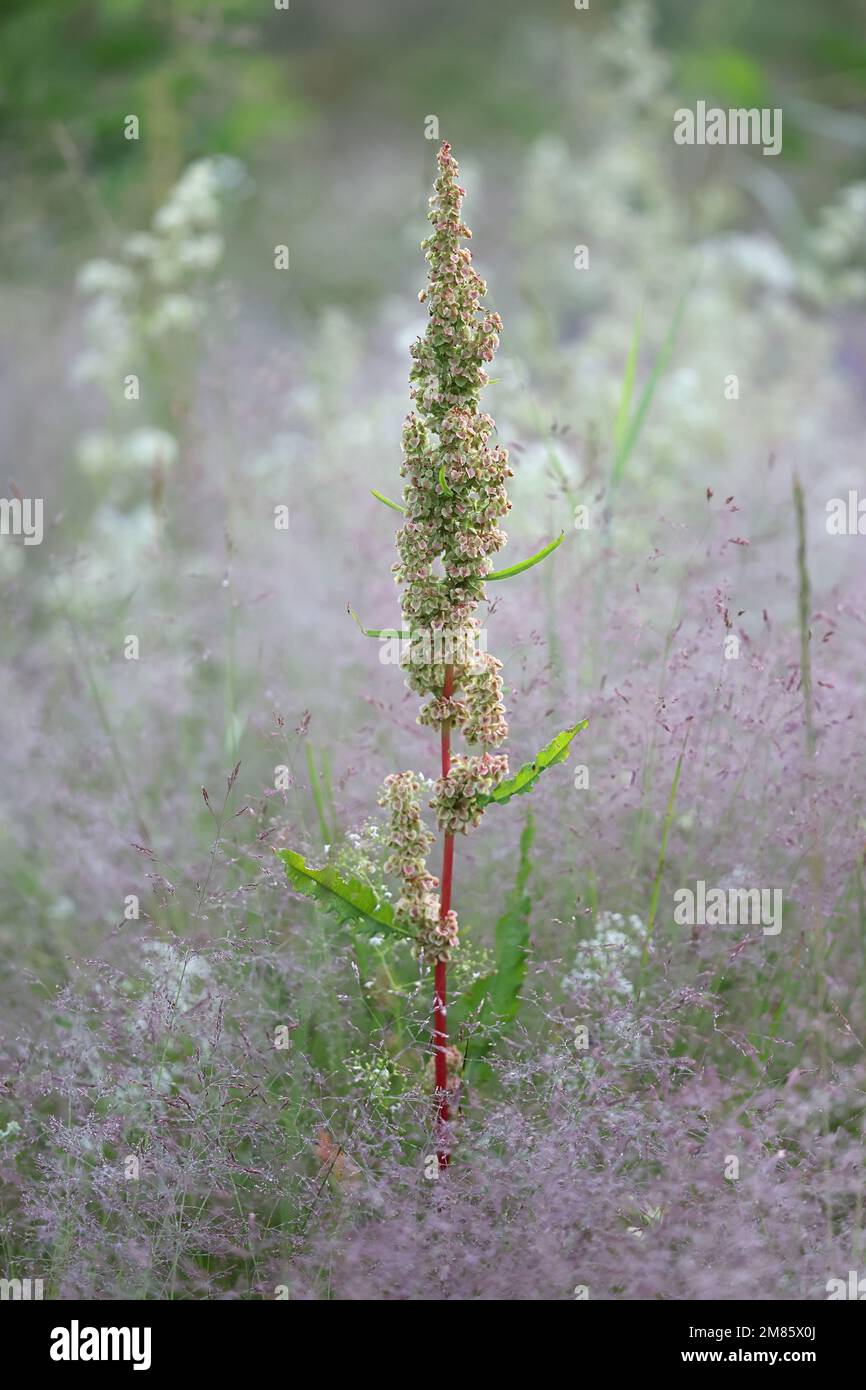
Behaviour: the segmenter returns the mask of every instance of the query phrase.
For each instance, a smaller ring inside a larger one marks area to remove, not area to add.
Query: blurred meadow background
[[[0,22],[2,495],[44,498],[43,544],[0,537],[2,621],[0,1276],[43,1278],[51,1298],[570,1299],[584,1285],[593,1299],[824,1298],[827,1280],[864,1267],[866,538],[827,533],[827,502],[866,485],[866,33],[862,0],[615,3],[293,0],[285,11],[259,0],[7,0]],[[396,518],[369,491],[396,496],[411,341],[424,329],[422,236],[435,167],[431,117],[459,160],[474,259],[505,329],[484,399],[514,467],[504,566],[567,534],[546,563],[490,590],[483,620],[504,670],[513,769],[578,718],[591,722],[537,792],[457,845],[456,894],[464,943],[452,966],[450,1021],[466,1060],[451,1171],[431,1181],[430,978],[406,950],[341,928],[291,891],[272,850],[289,845],[383,887],[379,785],[399,767],[436,776],[436,738],[415,724],[416,700],[357,627],[400,624],[391,569]],[[784,149],[676,146],[674,110],[697,103],[783,109]],[[783,890],[783,929],[677,926],[673,892],[695,883]],[[501,968],[501,941],[519,939],[529,952],[501,1015],[472,1011],[473,985]]]

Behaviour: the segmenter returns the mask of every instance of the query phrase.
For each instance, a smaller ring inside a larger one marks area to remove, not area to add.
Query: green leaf
[[[520,839],[520,858],[515,886],[508,893],[504,912],[495,925],[495,950],[496,970],[492,982],[489,997],[490,1010],[501,1020],[510,1021],[516,1016],[520,1003],[520,995],[526,973],[528,952],[531,899],[524,889],[531,869],[530,852],[534,839],[534,819],[530,811]]]
[[[506,579],[525,571],[542,561],[562,543],[565,533],[561,531],[560,535],[531,557],[510,567],[489,573],[484,577],[486,582]]]
[[[390,499],[383,494],[372,488],[371,492],[374,497],[388,507],[405,515],[406,513],[406,508]]]
[[[488,996],[494,977],[492,973],[475,978],[468,987],[448,1005],[448,1022],[452,1035],[456,1038],[460,1026],[479,1011]]]
[[[770,105],[767,74],[759,61],[739,47],[702,45],[698,48],[685,50],[677,60],[679,87],[685,86],[699,96],[708,91],[723,105],[733,107],[761,107]],[[849,48],[846,56],[848,62],[852,62],[853,56]]]
[[[441,464],[438,473],[438,481],[444,492],[448,495],[452,495],[452,490],[449,485],[446,478],[444,464]]]
[[[411,635],[409,631],[393,629],[368,629],[364,628],[357,614],[351,605],[347,605],[347,610],[359,628],[362,634],[370,638],[393,638],[408,639]]]
[[[344,879],[330,866],[315,870],[308,866],[301,855],[291,850],[285,849],[274,851],[284,863],[288,879],[295,890],[315,900],[341,923],[354,926],[374,933],[385,932],[412,939],[412,934],[394,925],[392,905],[379,899],[371,886],[354,878]]]
[[[571,742],[577,734],[588,726],[589,720],[585,719],[570,728],[559,733],[539,752],[531,763],[524,764],[514,776],[506,779],[489,795],[480,795],[477,799],[477,804],[483,806],[493,802],[500,804],[506,804],[513,796],[523,794],[531,790],[543,772],[548,768],[566,760],[569,755]]]
[[[489,1078],[489,1070],[482,1060],[500,1039],[506,1027],[517,1015],[527,967],[531,905],[531,899],[525,890],[531,868],[530,853],[534,838],[534,818],[530,812],[521,835],[518,870],[515,886],[508,892],[504,911],[495,926],[495,971],[477,979],[449,1006],[449,1023],[456,1028],[463,1025],[469,1029],[464,1055],[464,1074],[469,1082],[478,1083]]]

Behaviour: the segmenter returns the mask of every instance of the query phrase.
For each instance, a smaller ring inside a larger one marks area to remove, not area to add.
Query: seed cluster
[[[432,805],[436,807],[438,824],[445,834],[465,833],[480,821],[483,810],[476,798],[490,793],[508,771],[507,756],[486,752],[479,756],[455,755],[448,775],[437,780]]]
[[[508,729],[502,697],[501,662],[478,648],[479,623],[474,610],[485,597],[484,580],[506,538],[497,521],[510,509],[505,483],[512,474],[506,449],[490,441],[496,427],[490,415],[478,411],[480,391],[488,380],[485,365],[492,360],[502,327],[499,315],[478,305],[487,288],[472,266],[470,251],[459,243],[472,236],[459,215],[464,191],[457,183],[458,166],[446,141],[438,153],[438,174],[428,216],[434,230],[422,244],[429,265],[428,282],[419,299],[428,305],[429,321],[425,335],[413,344],[409,392],[416,406],[405,422],[402,440],[406,522],[397,535],[396,582],[402,586],[402,610],[411,635],[404,660],[409,688],[426,699],[418,716],[420,724],[461,730],[468,743],[482,746],[481,754],[455,756],[449,775],[437,781],[432,802],[440,832],[465,832],[480,819],[477,796],[491,791],[508,771],[507,757],[489,752],[506,740]],[[411,900],[427,934],[436,882],[416,861],[400,860],[399,838],[406,834],[408,809],[389,792],[392,820],[395,870],[418,884],[425,879],[424,900]],[[431,946],[437,958],[443,959],[440,932],[431,932]],[[447,940],[456,939],[456,919],[451,912]],[[447,670],[452,672],[450,693],[445,693]]]
[[[401,895],[395,905],[395,920],[415,934],[424,953],[431,960],[448,959],[449,948],[457,943],[457,918],[453,910],[440,920],[440,901],[436,891],[439,880],[426,870],[426,856],[435,838],[422,819],[419,796],[421,783],[411,770],[387,776],[378,802],[390,810],[390,825],[386,842],[391,852],[385,864],[386,871],[395,873],[401,881]]]

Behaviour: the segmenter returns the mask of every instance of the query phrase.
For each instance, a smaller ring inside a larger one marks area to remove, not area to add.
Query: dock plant
[[[584,720],[559,733],[532,761],[510,776],[507,753],[500,751],[508,736],[501,661],[489,652],[477,608],[486,600],[485,584],[522,573],[558,548],[562,534],[530,558],[504,569],[495,570],[493,558],[508,538],[499,524],[511,508],[506,485],[512,474],[507,450],[496,441],[495,420],[478,406],[502,327],[499,314],[481,305],[487,287],[474,268],[466,242],[472,235],[460,216],[464,194],[449,143],[443,143],[438,154],[438,173],[428,215],[433,230],[422,244],[430,270],[419,300],[427,305],[427,330],[411,347],[410,394],[414,407],[405,421],[402,438],[403,504],[373,494],[405,518],[396,536],[397,560],[392,568],[400,589],[404,627],[400,632],[361,628],[365,635],[398,644],[408,686],[421,700],[417,722],[439,735],[441,767],[428,804],[442,839],[441,876],[432,874],[427,862],[437,837],[425,821],[421,800],[426,779],[409,769],[386,776],[378,802],[388,813],[386,872],[395,876],[400,887],[395,902],[382,901],[370,885],[339,876],[331,866],[314,870],[293,850],[280,850],[293,888],[317,899],[344,922],[374,932],[392,931],[412,938],[434,978],[432,1045],[437,1103],[437,1150],[440,1169],[448,1164],[450,1104],[464,1059],[458,1049],[449,1046],[446,1008],[448,963],[459,942],[459,922],[453,903],[455,840],[477,827],[486,809],[532,789],[544,769],[564,759]],[[467,751],[453,751],[452,742],[459,735]]]

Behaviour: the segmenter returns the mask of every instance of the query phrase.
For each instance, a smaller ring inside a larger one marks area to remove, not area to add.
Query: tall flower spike
[[[419,713],[419,723],[462,729],[468,741],[484,747],[482,756],[459,757],[438,782],[433,804],[440,828],[448,835],[477,823],[480,814],[473,802],[478,790],[489,791],[507,772],[507,758],[489,756],[487,750],[503,743],[508,731],[502,699],[501,662],[476,650],[480,628],[474,610],[485,597],[484,578],[493,568],[492,557],[507,539],[497,522],[510,508],[505,485],[512,472],[505,449],[491,442],[495,422],[478,408],[480,391],[487,382],[486,364],[492,360],[501,327],[499,315],[479,306],[487,287],[473,268],[470,251],[460,243],[472,235],[461,219],[462,190],[457,181],[457,164],[446,141],[438,153],[438,174],[428,216],[434,229],[423,245],[429,266],[428,283],[420,298],[429,306],[427,333],[412,346],[411,393],[416,409],[407,418],[403,433],[403,467],[406,521],[397,538],[396,580],[404,586],[402,608],[412,634],[405,660],[410,688],[429,699]],[[452,673],[449,694],[444,694],[448,670]]]
[[[402,611],[411,636],[404,660],[409,688],[424,699],[417,721],[440,729],[441,771],[431,803],[444,841],[441,883],[426,871],[428,833],[421,820],[418,780],[409,771],[387,779],[382,799],[391,809],[389,868],[401,877],[402,894],[395,908],[395,919],[411,927],[424,956],[434,967],[433,1061],[438,1101],[437,1151],[440,1168],[449,1164],[446,1124],[450,1117],[449,1093],[459,1081],[448,1069],[461,1059],[448,1044],[446,1009],[447,960],[457,943],[458,921],[451,905],[455,835],[465,833],[482,818],[481,796],[489,795],[509,771],[507,756],[491,752],[508,736],[499,660],[478,648],[480,626],[475,609],[485,597],[484,582],[506,537],[497,522],[511,508],[505,485],[511,474],[506,449],[491,442],[495,423],[478,405],[502,325],[498,315],[479,306],[487,287],[472,266],[470,251],[460,243],[472,235],[461,219],[462,190],[457,181],[457,165],[446,141],[438,153],[438,174],[428,216],[434,230],[422,244],[429,267],[427,286],[419,298],[428,305],[428,327],[411,348],[410,392],[415,408],[406,419],[402,435],[405,523],[397,535],[398,560],[392,569],[402,592]],[[451,756],[452,731],[484,750],[479,754]]]
[[[429,306],[427,332],[413,344],[409,389],[415,408],[406,419],[402,438],[405,522],[397,535],[396,581],[402,587],[402,609],[410,640],[403,659],[408,687],[422,698],[417,722],[438,729],[442,768],[430,803],[444,838],[440,879],[427,870],[427,856],[435,838],[423,821],[420,797],[423,780],[408,770],[388,777],[379,796],[390,817],[386,869],[400,880],[400,892],[392,908],[379,905],[367,884],[340,881],[331,868],[312,870],[295,851],[281,851],[293,887],[326,904],[341,921],[358,916],[370,926],[408,931],[433,969],[434,989],[431,1048],[437,1096],[436,1150],[440,1169],[449,1166],[452,1093],[459,1088],[464,1056],[447,1042],[447,962],[457,943],[458,925],[452,902],[456,837],[477,825],[489,800],[508,801],[516,788],[502,784],[508,773],[508,756],[494,751],[509,735],[502,695],[501,662],[487,652],[476,614],[495,555],[507,538],[498,523],[511,507],[505,486],[511,473],[505,449],[493,442],[495,425],[478,405],[501,328],[499,315],[480,306],[486,290],[463,243],[471,234],[460,218],[463,191],[457,181],[457,166],[446,141],[438,152],[438,174],[429,214],[433,230],[423,243],[429,267],[427,286],[418,297]],[[556,736],[540,753],[516,789],[526,792],[543,769],[563,760],[582,722]],[[532,566],[557,547],[556,540],[527,561],[495,576],[502,579]],[[452,754],[452,736],[460,733],[478,752]]]

